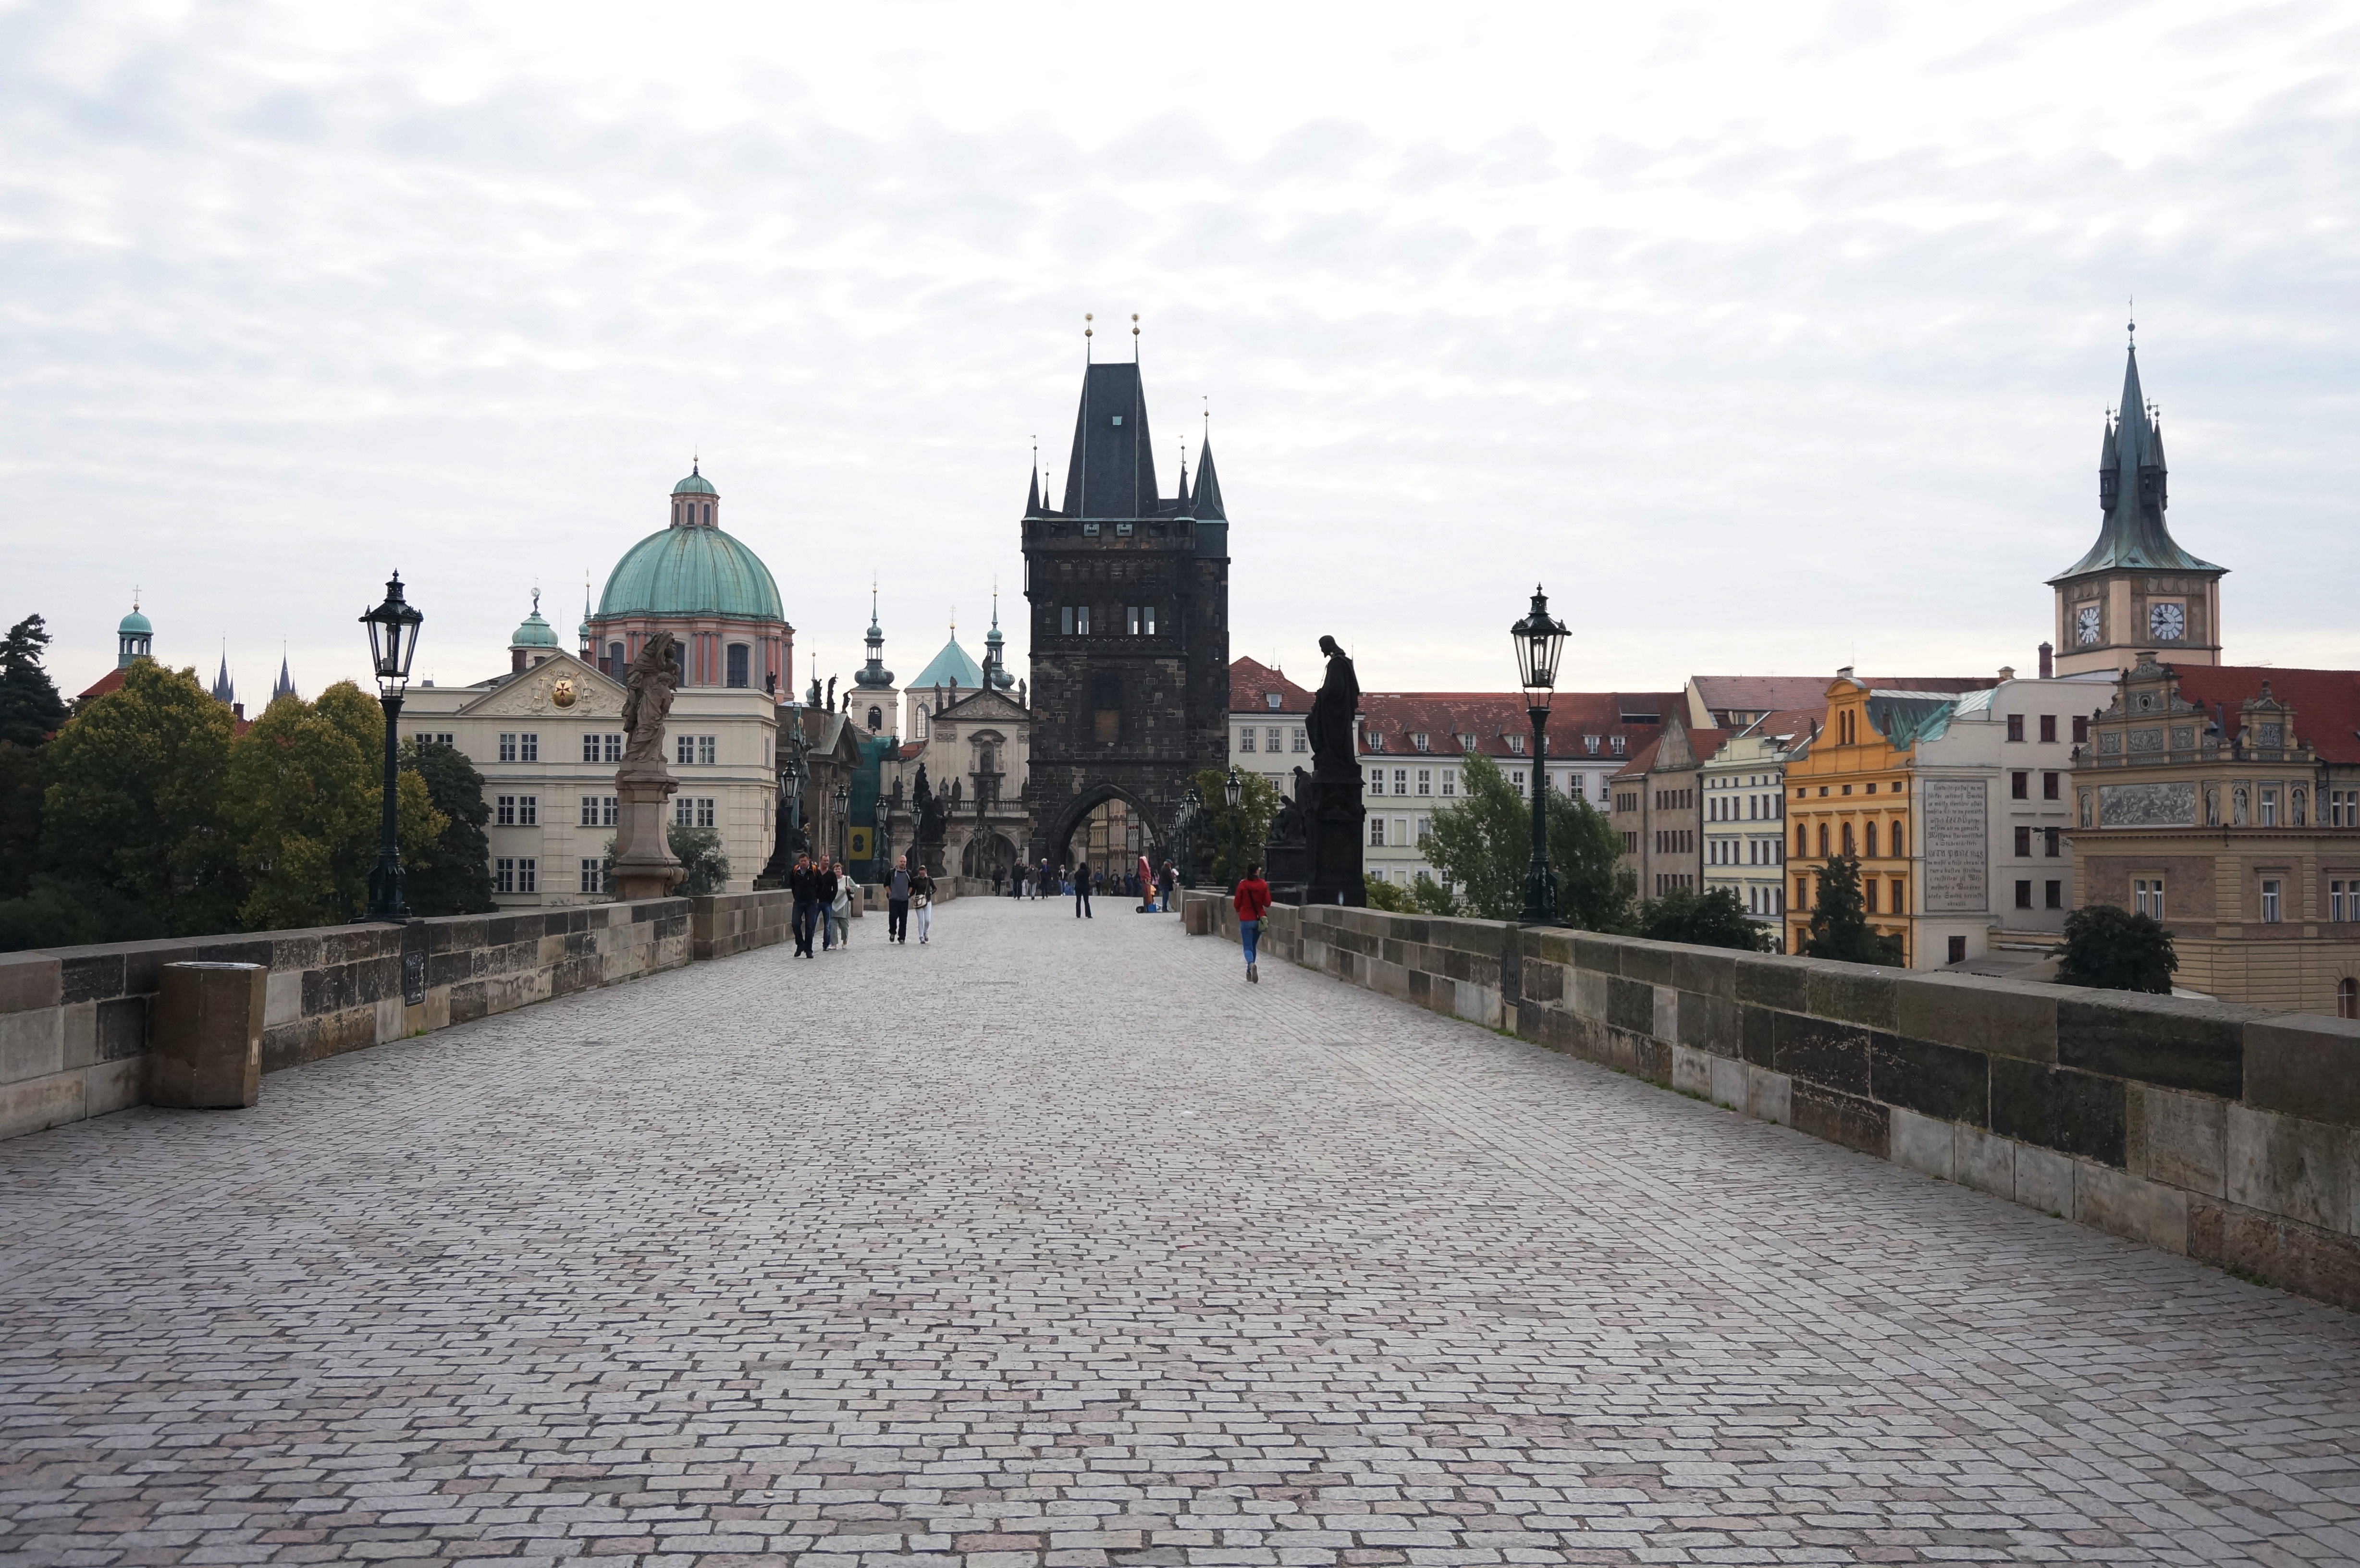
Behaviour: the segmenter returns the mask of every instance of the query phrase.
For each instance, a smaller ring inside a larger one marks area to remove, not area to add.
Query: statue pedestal
[[[1296,799],[1304,815],[1307,863],[1304,903],[1363,907],[1367,899],[1363,857],[1366,811],[1362,802],[1363,782],[1357,768],[1346,776],[1298,775]]]
[[[668,897],[686,876],[684,868],[668,846],[667,801],[679,787],[662,763],[628,765],[617,773],[618,815],[612,877],[614,898],[625,901]]]

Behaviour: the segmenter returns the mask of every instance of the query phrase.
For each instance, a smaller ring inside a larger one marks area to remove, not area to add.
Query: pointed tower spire
[[[1041,516],[1041,487],[1038,471],[1036,467],[1031,471],[1029,494],[1024,515],[1029,518]]]
[[[226,706],[235,706],[236,702],[235,687],[226,662],[224,642],[218,673],[211,692],[213,699]]]
[[[1200,449],[1194,495],[1194,514],[1196,517],[1226,520],[1226,514],[1213,455],[1207,439]]]
[[[1180,452],[1178,486],[1175,498],[1176,511],[1183,516],[1190,515],[1190,496],[1185,441],[1181,443]]]
[[[882,658],[883,634],[879,621],[876,586],[872,582],[872,610],[871,622],[866,635],[867,656],[864,668],[853,677],[855,686],[865,691],[883,691],[891,689],[894,681],[893,672],[884,667]]]
[[[1013,683],[1004,668],[1004,637],[1000,626],[998,613],[998,592],[995,581],[993,591],[993,604],[990,628],[986,638],[985,679],[987,687],[995,690],[1005,690]]]

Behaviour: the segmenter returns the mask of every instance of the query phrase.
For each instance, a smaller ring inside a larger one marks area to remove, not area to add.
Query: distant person
[[[834,908],[841,887],[841,879],[836,866],[823,858],[814,864],[814,920],[820,935],[822,950],[831,951],[835,944]]]
[[[1167,859],[1163,866],[1161,878],[1162,905],[1164,912],[1172,912],[1174,906],[1174,897],[1177,889],[1177,869],[1175,864]]]
[[[1142,901],[1138,912],[1156,913],[1155,895],[1156,891],[1153,867],[1143,853],[1137,859],[1137,867],[1131,877]]]
[[[1091,868],[1084,859],[1074,866],[1070,884],[1076,901],[1076,918],[1095,918],[1090,909],[1091,895]]]
[[[921,945],[928,944],[930,939],[932,906],[935,884],[923,862],[912,877],[910,909],[915,912]]]
[[[836,946],[848,944],[848,926],[852,912],[855,883],[844,863],[840,861],[835,865],[836,886],[830,911],[835,925],[834,939]]]
[[[912,879],[906,855],[897,858],[888,884],[889,929],[887,941],[906,944]]]
[[[1028,876],[1028,867],[1021,861],[1012,868],[1011,879],[1011,897],[1017,901],[1023,901]]]
[[[1240,920],[1240,940],[1249,982],[1258,983],[1257,952],[1260,925],[1273,903],[1269,887],[1262,878],[1262,866],[1254,863],[1248,867],[1245,877],[1240,880],[1233,896],[1233,904]]]
[[[795,945],[793,956],[807,959],[813,957],[812,943],[819,881],[808,853],[797,855],[788,879],[788,886],[792,898],[792,927]]]

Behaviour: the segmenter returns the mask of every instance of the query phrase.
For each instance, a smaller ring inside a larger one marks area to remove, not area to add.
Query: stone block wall
[[[2353,1308],[2360,1308],[2360,1022],[2217,1003],[1690,947],[1581,932],[1317,906],[1272,911],[1262,952],[1947,1180]],[[1236,935],[1235,916],[1219,895],[1191,894],[1187,929]]]
[[[150,1015],[163,964],[196,960],[258,964],[268,969],[262,1064],[265,1073],[571,994],[784,940],[791,904],[784,893],[767,892],[425,920],[404,926],[365,925],[0,953],[0,1138],[13,1137],[143,1103],[151,1049]]]

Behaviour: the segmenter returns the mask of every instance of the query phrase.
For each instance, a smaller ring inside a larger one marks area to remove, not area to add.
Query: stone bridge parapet
[[[2360,1310],[2360,1022],[2211,1002],[1701,948],[1578,931],[1323,906],[1273,909],[1261,952],[1872,1155],[2344,1306]],[[1189,893],[1186,929],[1236,936],[1236,918],[1224,895]]]

